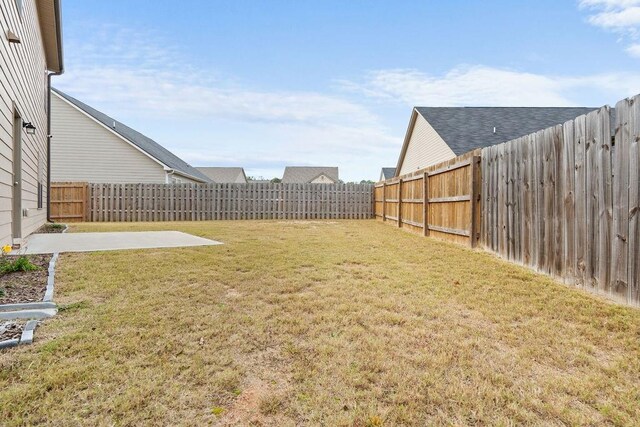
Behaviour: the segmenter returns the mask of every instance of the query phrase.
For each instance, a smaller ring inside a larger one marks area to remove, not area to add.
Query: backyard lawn
[[[223,221],[217,222],[118,224],[83,224],[70,231],[178,230],[225,242],[223,246],[61,255],[57,275],[56,301],[62,308],[58,315],[38,328],[33,346],[22,346],[0,353],[0,425],[46,425],[325,425],[329,426],[538,424],[631,425],[640,420],[640,310],[618,306],[502,261],[486,253],[408,234],[375,221]]]

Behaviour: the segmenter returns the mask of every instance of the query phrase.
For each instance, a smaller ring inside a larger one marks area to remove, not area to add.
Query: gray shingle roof
[[[381,173],[385,180],[393,178],[395,175],[396,168],[394,167],[383,167]]]
[[[196,167],[196,169],[204,174],[211,179],[214,183],[246,183],[247,181],[245,173],[243,167]]]
[[[584,107],[416,107],[417,112],[424,117],[449,146],[456,155],[460,155],[477,148],[485,147],[505,142],[572,119],[596,109]],[[496,132],[492,132],[495,126]]]
[[[333,181],[338,182],[339,178],[338,167],[322,167],[290,166],[285,168],[282,180],[283,183],[308,183],[323,174],[332,179]]]
[[[115,132],[142,150],[168,167],[179,173],[193,177],[204,182],[210,182],[210,179],[195,168],[191,166],[162,146],[153,140],[133,129],[103,113],[66,94],[58,89],[52,88],[53,91],[78,108]]]

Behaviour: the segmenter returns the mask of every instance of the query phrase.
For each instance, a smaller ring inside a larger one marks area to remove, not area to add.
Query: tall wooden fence
[[[376,184],[375,191],[375,212],[376,216],[397,226],[427,236],[431,236],[475,247],[480,231],[480,195],[479,191],[480,175],[480,149],[449,161],[414,173]]]
[[[640,303],[638,291],[640,284],[640,176],[639,172],[640,152],[638,147],[640,136],[640,96],[616,104],[615,123],[611,123],[611,110],[606,107],[557,126],[502,144],[486,148],[482,152],[483,234],[482,239],[486,248],[505,258],[561,279],[567,283],[632,304]],[[615,140],[610,136],[615,129]]]
[[[562,280],[566,283],[632,305],[640,306],[640,95],[618,102],[614,113],[606,106],[570,121],[505,143],[482,149],[418,172],[376,184],[375,193],[375,211],[377,217],[401,227],[474,246],[476,242],[505,259],[528,266]],[[465,159],[479,155],[481,159],[479,168],[474,168],[475,161],[466,164]],[[478,225],[471,218],[478,214]]]
[[[59,182],[51,184],[50,207],[50,213],[51,219],[57,222],[79,222],[88,220],[90,215],[89,208],[89,189],[87,183],[79,182]]]
[[[156,221],[274,219],[364,219],[373,218],[373,186],[368,184],[296,184],[251,183],[247,184],[90,184],[90,221]]]

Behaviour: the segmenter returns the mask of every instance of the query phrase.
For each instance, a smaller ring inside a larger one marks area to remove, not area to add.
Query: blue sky
[[[377,179],[381,166],[395,166],[412,106],[600,106],[640,92],[640,0],[432,1],[309,1],[115,0],[107,1],[63,0],[63,22],[66,73],[54,85],[155,139],[195,166],[244,166],[249,175],[268,177],[281,176],[285,165],[338,165],[342,180]]]

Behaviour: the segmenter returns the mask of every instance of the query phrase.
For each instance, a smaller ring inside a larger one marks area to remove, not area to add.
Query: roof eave
[[[171,173],[179,175],[193,180],[202,183],[206,183],[209,182],[201,178],[187,173],[180,170],[167,167],[165,167],[165,171],[171,171]],[[209,181],[213,182],[212,180]]]
[[[36,4],[45,53],[47,70],[57,74],[62,74],[64,70],[61,16],[61,11],[60,0],[38,0]]]

